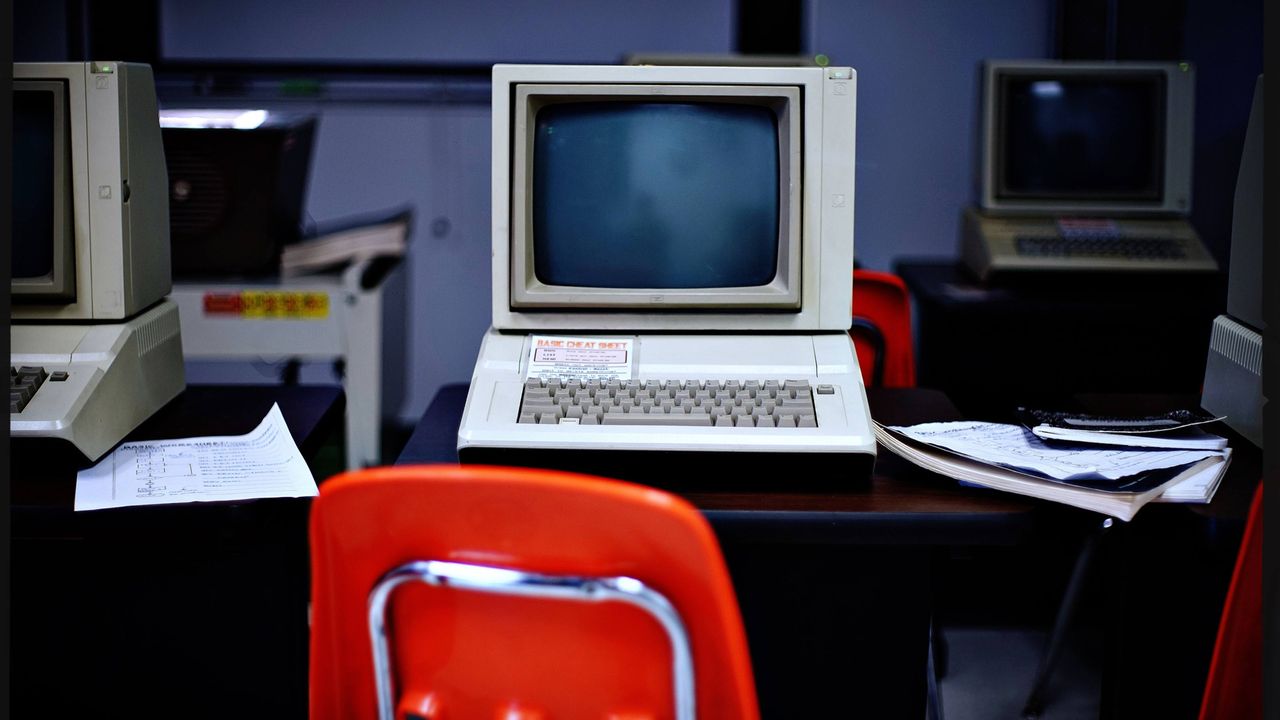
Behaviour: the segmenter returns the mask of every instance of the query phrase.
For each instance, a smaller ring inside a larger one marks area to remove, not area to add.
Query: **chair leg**
[[[940,689],[938,681],[944,672],[939,667],[939,652],[940,645],[945,654],[945,642],[941,637],[941,633],[935,619],[930,628],[930,639],[928,648],[927,677],[927,720],[944,720],[944,714]]]
[[[1034,720],[1042,715],[1044,708],[1044,693],[1061,650],[1062,643],[1069,629],[1079,600],[1079,596],[1091,566],[1096,549],[1102,538],[1114,524],[1113,518],[1106,518],[1097,529],[1088,534],[1085,538],[1067,585],[1031,689],[1023,708],[1022,715],[1026,720]]]

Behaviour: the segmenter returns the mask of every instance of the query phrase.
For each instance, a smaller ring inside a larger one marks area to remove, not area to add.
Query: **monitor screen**
[[[673,289],[763,286],[777,275],[780,217],[778,120],[775,112],[765,105],[718,102],[621,102],[565,102],[542,107],[535,118],[531,204],[534,271],[539,282],[555,286]]]
[[[1154,72],[1104,75],[1004,74],[999,81],[996,138],[997,198],[1006,199],[1133,201],[1160,201],[1164,187],[1165,133],[1165,74]]]
[[[1195,70],[1189,62],[1017,60],[987,60],[983,66],[981,206],[985,212],[1069,216],[1185,217],[1191,210],[1194,136]]]
[[[13,95],[12,196],[11,257],[14,301],[33,300],[74,299],[74,286],[67,263],[72,258],[70,209],[71,181],[69,162],[65,86],[59,81],[16,81]]]

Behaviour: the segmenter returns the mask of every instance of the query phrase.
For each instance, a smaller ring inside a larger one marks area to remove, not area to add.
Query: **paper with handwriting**
[[[239,436],[214,436],[124,443],[96,465],[78,473],[74,509],[79,511],[131,506],[193,502],[242,500],[259,498],[315,496],[318,491],[314,478],[293,439],[278,406],[274,404],[263,421],[252,432]]]

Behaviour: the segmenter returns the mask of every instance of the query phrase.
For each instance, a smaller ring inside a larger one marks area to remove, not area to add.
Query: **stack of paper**
[[[1169,502],[1209,502],[1230,460],[1230,449],[1154,449],[1072,444],[1050,444],[1024,426],[977,422],[949,422],[900,427],[875,426],[878,441],[889,450],[929,470],[983,486],[1069,504],[1128,520],[1146,503],[1166,495]]]

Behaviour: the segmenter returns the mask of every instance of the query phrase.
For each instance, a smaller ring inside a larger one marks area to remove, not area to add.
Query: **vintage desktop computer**
[[[497,65],[492,72],[492,326],[483,338],[457,439],[462,462],[554,467],[657,482],[699,474],[710,482],[794,482],[797,456],[826,456],[823,475],[839,483],[869,475],[876,446],[858,363],[850,337],[854,220],[855,72],[849,68],[549,66]]]
[[[1191,209],[1194,91],[1194,68],[1186,63],[1032,61],[988,61],[983,65],[982,145],[979,207],[965,210],[960,251],[966,267],[982,281],[1019,276],[1041,278],[1051,273],[1135,276],[1163,273],[1212,273],[1218,266],[1186,218]]]
[[[185,387],[177,306],[165,298],[171,287],[167,182],[152,72],[146,65],[112,62],[15,64],[13,87],[13,199],[11,308],[10,434],[12,438],[58,438],[69,442],[91,460],[96,460]]]
[[[1264,78],[1259,76],[1256,83],[1234,195],[1226,313],[1218,316],[1213,322],[1202,389],[1201,405],[1206,410],[1225,417],[1226,423],[1259,448],[1264,448],[1263,417],[1266,400],[1263,379],[1263,357],[1264,335],[1268,330],[1263,311],[1265,237],[1263,223]]]

